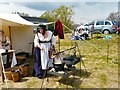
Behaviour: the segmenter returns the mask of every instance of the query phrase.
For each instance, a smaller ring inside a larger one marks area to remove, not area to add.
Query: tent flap
[[[9,21],[9,25],[11,21],[12,26],[17,23],[18,24],[25,25],[29,25],[33,26],[34,24],[33,23],[28,21],[24,19],[18,14],[0,14],[0,16],[1,24],[2,24],[4,20]],[[14,24],[13,25],[13,23],[14,23]]]

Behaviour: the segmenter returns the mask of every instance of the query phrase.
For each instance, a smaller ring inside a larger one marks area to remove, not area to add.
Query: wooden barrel
[[[29,76],[29,63],[27,63],[20,65],[19,68],[21,71],[23,76],[25,77]]]
[[[17,64],[20,65],[22,64],[26,61],[26,57],[22,56],[16,56]]]

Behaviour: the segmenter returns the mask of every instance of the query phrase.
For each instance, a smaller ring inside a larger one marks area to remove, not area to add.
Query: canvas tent
[[[19,51],[25,51],[31,53],[31,48],[32,48],[31,44],[28,43],[34,42],[33,41],[34,36],[33,33],[33,26],[36,24],[32,24],[34,23],[28,21],[24,19],[20,16],[17,14],[0,14],[0,30],[3,30],[8,37],[10,38],[11,42],[12,49]]]

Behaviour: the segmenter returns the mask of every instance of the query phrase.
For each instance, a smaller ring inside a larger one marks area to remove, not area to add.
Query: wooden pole
[[[7,78],[5,73],[5,69],[3,63],[3,59],[1,54],[0,58],[2,67],[2,79],[6,78],[5,79],[5,83],[7,88],[8,88]]]
[[[60,51],[60,38],[58,36],[58,43],[59,53]]]
[[[9,33],[11,45],[10,43],[10,49],[12,49],[12,42],[11,31],[11,27],[9,25]]]
[[[109,53],[109,42],[107,38],[107,63],[108,65]]]
[[[58,50],[60,53],[60,39],[58,35]],[[54,31],[55,29],[55,20],[54,21]],[[55,15],[54,18],[55,19]]]

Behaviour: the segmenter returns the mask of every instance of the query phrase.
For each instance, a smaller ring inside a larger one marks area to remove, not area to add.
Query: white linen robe
[[[38,33],[35,35],[34,44],[35,47],[39,45],[41,45],[39,46],[43,48],[43,50],[41,50],[41,56],[40,54],[41,58],[41,65],[43,70],[48,69],[46,68],[52,67],[52,61],[49,57],[49,53],[48,52],[50,49],[51,43],[50,42],[46,43],[39,43],[39,39],[41,41],[47,41],[52,40],[52,44],[55,45],[56,44],[56,40],[55,40],[54,36],[53,36],[51,31],[46,31],[47,35],[48,35],[47,38],[44,38],[44,36],[42,34]]]

